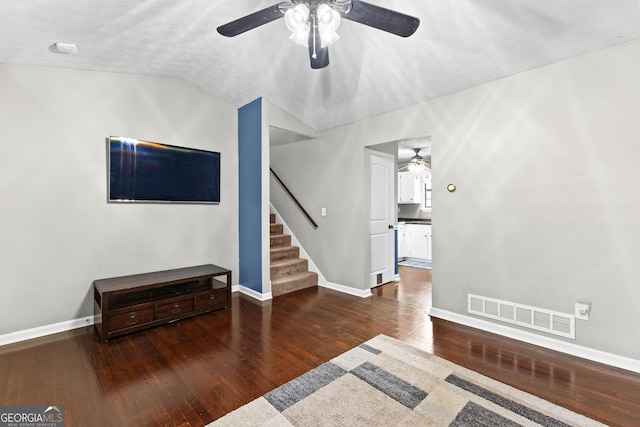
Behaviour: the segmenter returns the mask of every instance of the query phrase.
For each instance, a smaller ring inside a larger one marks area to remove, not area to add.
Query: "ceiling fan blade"
[[[280,3],[274,5],[248,15],[228,23],[217,28],[217,31],[222,35],[228,37],[233,37],[250,30],[283,17],[285,16],[280,6],[282,4]]]
[[[312,27],[309,33],[309,37],[308,42],[310,61],[312,69],[320,69],[329,65],[329,56],[328,47],[321,47],[321,40],[318,26],[315,18],[313,18]]]
[[[353,0],[351,10],[347,13],[341,13],[344,18],[388,32],[403,37],[408,37],[416,31],[420,23],[420,19],[405,14],[377,6],[358,0]]]

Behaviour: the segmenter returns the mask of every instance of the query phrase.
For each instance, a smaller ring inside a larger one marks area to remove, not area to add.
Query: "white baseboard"
[[[2,335],[0,335],[0,346],[11,344],[71,330],[86,326],[93,325],[94,321],[94,316],[85,317],[57,323],[14,332]],[[260,293],[247,287],[240,285],[232,285],[232,292],[239,292],[260,301],[266,301],[273,298],[271,292],[265,293]],[[318,285],[349,294],[361,297],[365,297],[372,296],[370,290],[360,290],[345,286],[332,283]]]
[[[361,290],[350,287],[329,282],[322,284],[318,284],[319,287],[327,288],[358,297],[365,298],[372,296],[370,289]],[[265,293],[260,293],[254,290],[241,285],[234,285],[232,288],[232,292],[239,292],[260,301],[265,301],[273,298],[271,292]]]
[[[272,292],[265,293],[261,293],[249,288],[242,285],[232,286],[232,292],[239,292],[252,298],[256,299],[260,301],[266,301],[272,299]]]
[[[57,333],[68,331],[90,325],[94,324],[94,316],[86,316],[88,317],[79,318],[33,328],[0,335],[0,346],[6,345],[38,338]],[[249,288],[239,285],[232,285],[232,292],[240,292],[260,301],[264,301],[272,299],[271,293],[261,294]]]
[[[429,313],[430,316],[438,318],[496,334],[520,341],[571,355],[596,362],[623,369],[635,372],[640,373],[640,360],[630,358],[582,346],[548,337],[543,336],[530,332],[517,329],[468,316],[432,307]]]
[[[42,337],[48,335],[71,330],[86,326],[93,325],[94,321],[93,315],[85,317],[57,323],[9,333],[4,335],[0,335],[0,346]]]
[[[363,298],[366,298],[372,296],[371,289],[364,289],[364,290],[346,286],[330,282],[328,282],[324,284],[319,284],[318,286],[334,290],[351,295]]]

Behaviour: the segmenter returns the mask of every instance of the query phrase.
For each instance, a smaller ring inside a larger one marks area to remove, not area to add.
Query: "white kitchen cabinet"
[[[421,203],[421,181],[420,176],[410,172],[400,172],[398,175],[398,203],[403,204],[417,204]]]
[[[424,203],[423,208],[431,208],[432,206],[432,189],[431,176],[425,176],[424,179]]]
[[[431,225],[421,224],[406,224],[402,233],[399,233],[399,258],[414,258],[431,260],[431,246],[432,230]]]
[[[407,240],[408,240],[404,224],[398,226],[398,258],[400,259],[405,258],[409,256],[407,245]]]

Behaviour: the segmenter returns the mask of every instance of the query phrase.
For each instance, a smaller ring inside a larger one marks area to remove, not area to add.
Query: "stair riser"
[[[270,234],[273,235],[279,235],[283,234],[283,225],[281,224],[270,224]]]
[[[270,239],[270,247],[272,248],[276,247],[291,246],[291,236],[289,235],[280,235],[278,236],[271,236]]]
[[[317,286],[318,276],[314,273],[310,273],[309,276],[303,279],[297,280],[292,281],[279,284],[272,284],[272,296],[274,297],[296,291]]]
[[[271,280],[273,280],[288,276],[294,274],[296,274],[308,271],[308,261],[302,258],[298,263],[281,266],[272,266],[270,270],[270,276]]]
[[[270,260],[278,260],[288,258],[298,258],[299,256],[299,248],[297,247],[292,247],[284,250],[272,251],[271,250],[270,256]]]

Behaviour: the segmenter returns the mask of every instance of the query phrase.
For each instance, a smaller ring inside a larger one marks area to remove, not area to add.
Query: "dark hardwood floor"
[[[400,268],[401,281],[376,288],[371,298],[361,299],[322,288],[305,290],[262,303],[234,293],[232,309],[208,314],[123,337],[101,345],[91,326],[26,342],[0,347],[0,405],[58,405],[64,407],[66,426],[202,426],[378,334],[389,335],[479,372],[611,425],[640,426],[640,375],[590,362],[439,320],[431,321],[428,314],[431,303],[431,276],[430,271]]]

